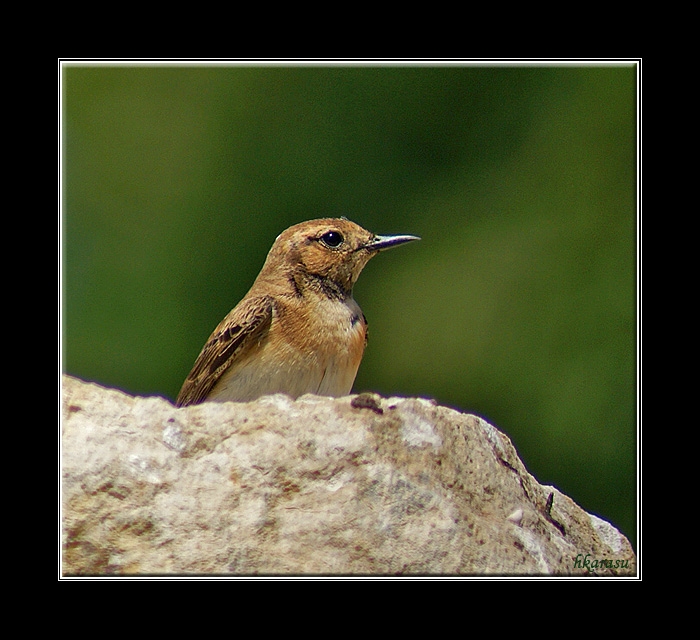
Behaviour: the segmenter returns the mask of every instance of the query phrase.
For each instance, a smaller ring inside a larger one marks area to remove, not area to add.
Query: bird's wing
[[[273,300],[267,296],[244,299],[224,319],[214,331],[200,353],[178,396],[176,403],[179,407],[203,402],[225,370],[261,337],[269,327],[272,319]]]

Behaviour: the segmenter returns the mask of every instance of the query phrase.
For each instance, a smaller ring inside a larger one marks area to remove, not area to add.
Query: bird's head
[[[296,283],[319,288],[329,295],[346,296],[351,294],[352,288],[368,261],[379,252],[420,238],[410,235],[379,236],[344,218],[325,218],[304,222],[290,227],[277,237],[269,253],[261,276],[276,279],[283,275],[295,278]]]

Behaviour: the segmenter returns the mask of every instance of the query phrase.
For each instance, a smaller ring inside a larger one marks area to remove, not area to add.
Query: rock
[[[161,397],[140,398],[63,376],[62,465],[63,575],[147,574],[292,575],[586,575],[636,575],[636,559],[628,540],[607,522],[587,513],[555,488],[540,485],[526,470],[509,439],[484,420],[417,398],[384,398],[371,394],[340,398],[268,396],[251,403],[210,403],[179,409]]]

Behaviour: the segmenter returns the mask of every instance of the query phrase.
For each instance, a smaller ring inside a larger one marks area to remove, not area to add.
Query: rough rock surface
[[[382,398],[371,394],[335,399],[306,396],[294,401],[282,395],[266,397],[252,403],[208,403],[179,410],[162,397],[139,398],[63,376],[62,465],[63,575],[146,574],[293,575],[506,575],[555,574],[636,575],[636,559],[628,540],[607,522],[587,513],[555,488],[540,485],[525,469],[509,439],[483,420],[418,398]]]

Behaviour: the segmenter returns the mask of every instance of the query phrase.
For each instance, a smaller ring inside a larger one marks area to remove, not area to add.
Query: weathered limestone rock
[[[63,376],[63,571],[65,575],[126,574],[197,574],[394,575],[557,574],[636,575],[636,560],[628,540],[608,523],[587,513],[553,487],[541,486],[525,469],[509,439],[482,419],[415,398],[383,398],[369,394],[336,399],[305,396],[295,402],[282,395],[266,397],[252,403],[211,403],[180,409],[159,397],[139,398]]]

